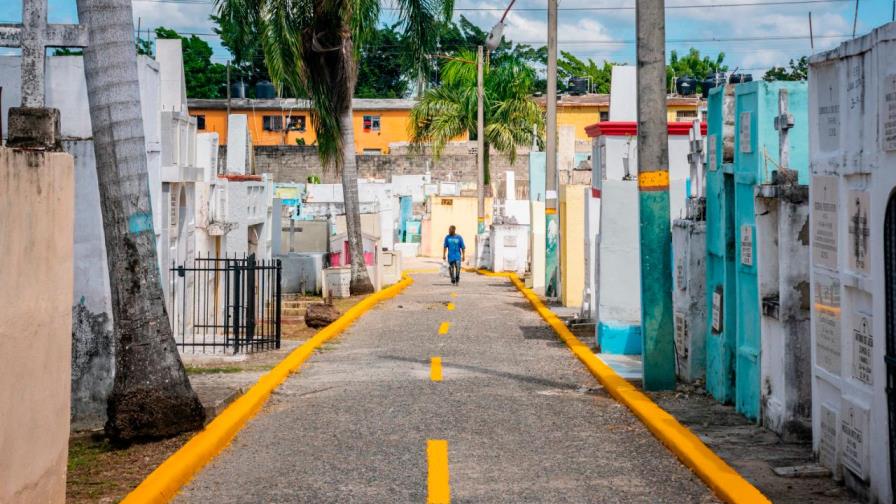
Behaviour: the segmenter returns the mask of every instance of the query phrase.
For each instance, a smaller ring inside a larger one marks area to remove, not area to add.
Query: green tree
[[[378,25],[381,8],[379,0],[216,0],[218,16],[242,20],[241,27],[259,26],[266,65],[274,83],[281,89],[307,91],[312,107],[312,122],[318,141],[318,152],[323,163],[341,171],[348,242],[351,254],[351,291],[356,294],[371,292],[373,288],[363,261],[363,247],[360,218],[352,107],[352,101],[357,81],[359,51],[371,38]],[[408,54],[415,75],[425,74],[430,64],[428,56],[436,46],[438,30],[432,29],[451,17],[454,0],[395,0],[398,11],[397,27],[403,36],[402,50]]]
[[[567,51],[561,51],[561,58],[558,58],[558,78],[562,81],[568,83],[569,79],[576,77],[590,77],[593,92],[600,93],[609,93],[613,63],[609,62],[605,60],[602,65],[598,65],[596,62],[589,58],[587,61],[583,61]]]
[[[358,80],[355,92],[355,97],[366,98],[400,98],[406,96],[409,89],[409,79],[414,77],[408,74],[412,66],[408,59],[401,54],[402,36],[395,25],[380,28],[375,30],[366,44],[362,46],[360,50]]]
[[[115,369],[113,387],[108,399],[106,432],[113,440],[125,441],[172,436],[182,432],[202,428],[205,417],[204,409],[191,385],[178,353],[167,313],[157,257],[151,202],[133,28],[131,0],[77,0],[78,18],[88,30],[89,45],[84,49],[84,69],[92,130],[107,259],[114,327]]]
[[[697,79],[698,83],[697,88],[697,92],[702,91],[702,80],[711,75],[718,72],[727,72],[728,66],[723,64],[725,53],[721,51],[713,60],[709,55],[701,56],[700,51],[695,48],[691,48],[685,55],[680,57],[675,50],[671,51],[669,64],[667,66],[667,89],[671,89],[675,79],[679,77],[689,76]]]
[[[767,71],[763,77],[764,81],[792,81],[807,80],[808,76],[808,57],[804,56],[795,61],[792,58],[789,62],[789,68],[781,67],[773,67]]]
[[[181,39],[187,96],[191,98],[207,98],[212,99],[226,97],[226,66],[218,63],[211,63],[212,50],[209,44],[195,35],[191,35],[189,38],[180,36],[176,31],[163,27],[158,27],[155,31],[157,38],[164,39]]]
[[[220,36],[222,45],[232,54],[231,67],[231,82],[241,79],[249,85],[249,94],[254,93],[252,85],[263,80],[270,80],[264,60],[264,55],[261,43],[261,28],[257,22],[246,26],[246,20],[235,16],[231,15],[224,16],[212,14],[211,19],[218,25],[212,30]],[[248,3],[247,8],[258,9],[258,3]],[[260,19],[256,11],[249,19],[254,20]]]
[[[544,117],[541,108],[531,98],[535,83],[535,71],[523,61],[511,58],[502,58],[498,64],[493,60],[484,68],[484,134],[485,184],[489,182],[489,146],[506,156],[514,163],[517,147],[532,145],[533,126],[540,144],[544,141]],[[442,67],[442,78],[440,87],[428,89],[411,113],[411,128],[412,140],[417,146],[432,145],[434,156],[439,156],[447,143],[467,133],[474,138],[477,130],[477,84],[476,53],[469,50],[458,51],[457,57],[446,61]]]

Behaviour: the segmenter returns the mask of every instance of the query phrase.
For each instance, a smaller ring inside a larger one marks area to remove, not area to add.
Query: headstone
[[[816,333],[815,364],[836,376],[841,376],[841,339],[840,316],[840,283],[837,278],[816,271],[814,282],[814,302]]]
[[[251,174],[252,144],[251,134],[248,127],[247,116],[244,114],[230,114],[228,121],[227,156],[226,159],[226,172],[234,174]]]
[[[811,190],[812,206],[811,210],[812,230],[812,252],[815,266],[823,266],[833,271],[837,271],[838,267],[837,260],[837,244],[838,236],[837,213],[839,201],[838,194],[838,182],[837,177],[831,176],[813,175],[811,183]]]
[[[613,66],[611,74],[611,86],[609,116],[609,121],[637,121],[637,71],[635,66]]]

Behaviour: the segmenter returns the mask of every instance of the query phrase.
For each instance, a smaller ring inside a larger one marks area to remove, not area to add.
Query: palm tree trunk
[[[88,27],[89,45],[83,52],[109,271],[116,351],[115,379],[108,405],[107,433],[113,440],[126,441],[140,438],[165,437],[202,427],[205,415],[203,408],[191,386],[177,351],[166,310],[157,260],[150,196],[130,0],[77,0],[79,20]]]
[[[361,225],[358,185],[358,172],[355,151],[353,117],[351,105],[340,116],[340,123],[342,136],[343,152],[342,178],[347,235],[351,257],[351,279],[350,290],[353,295],[372,293],[374,289],[366,269],[363,253],[363,239]]]

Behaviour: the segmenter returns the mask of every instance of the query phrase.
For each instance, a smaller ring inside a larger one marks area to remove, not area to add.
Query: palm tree
[[[106,432],[113,440],[124,441],[141,438],[164,437],[201,428],[205,417],[204,410],[191,386],[178,353],[166,311],[156,253],[156,242],[153,228],[145,145],[130,0],[77,0],[79,20],[88,27],[89,45],[83,52],[108,264],[114,322],[116,366],[113,388],[108,400]]]
[[[484,184],[489,185],[489,153],[491,147],[508,157],[511,163],[516,161],[516,148],[531,145],[534,125],[538,142],[542,145],[544,136],[544,116],[540,107],[531,97],[535,87],[536,77],[534,70],[519,59],[508,56],[494,66],[486,65],[484,72]],[[439,156],[448,142],[460,138],[466,133],[473,137],[477,129],[477,84],[476,53],[464,49],[444,64],[441,70],[441,85],[428,90],[411,112],[411,134],[413,143],[420,145],[431,145],[435,156]]]
[[[373,289],[364,264],[358,193],[352,107],[352,99],[357,78],[358,49],[370,38],[378,23],[380,12],[379,0],[217,0],[218,17],[243,20],[235,25],[247,30],[256,27],[261,34],[265,61],[272,79],[279,89],[296,95],[304,90],[312,103],[312,123],[318,138],[318,151],[322,162],[341,171],[352,273],[351,290],[354,294],[370,293]],[[425,72],[429,65],[428,53],[436,46],[438,30],[433,28],[449,19],[453,10],[453,0],[398,0],[398,26],[408,42],[403,48],[415,63],[416,73]]]

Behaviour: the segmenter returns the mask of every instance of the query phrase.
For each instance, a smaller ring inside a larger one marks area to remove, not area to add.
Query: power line
[[[666,40],[667,44],[723,43],[742,42],[808,40],[811,35],[806,34],[802,35],[778,35],[731,37],[683,38]],[[634,39],[619,39],[617,40],[560,40],[559,44],[594,45],[628,45],[636,43]],[[827,35],[815,35],[815,39],[837,39],[852,38],[851,34],[831,34]],[[547,44],[542,40],[512,40],[512,43],[518,45],[522,44],[535,46]],[[193,35],[203,37],[221,38],[219,34],[198,32],[176,32],[180,35]],[[458,44],[446,47],[476,47],[471,44]],[[378,47],[403,47],[399,44],[383,44]],[[151,27],[150,31],[156,29]]]
[[[701,8],[724,8],[778,6],[806,5],[833,3],[845,3],[853,0],[775,0],[769,1],[731,3],[666,5],[666,10]],[[636,10],[634,5],[620,5],[619,6],[581,7],[558,7],[559,11],[603,11]],[[136,2],[151,3],[190,4],[205,5],[213,6],[216,2],[205,0],[132,0]],[[476,12],[503,11],[505,8],[477,7],[455,7],[454,12]],[[513,12],[545,12],[547,8],[515,8]],[[394,11],[402,10],[400,7],[381,7],[381,10]]]

